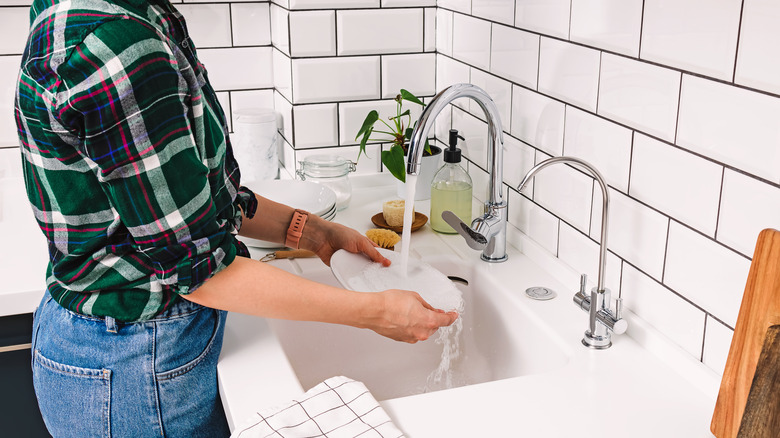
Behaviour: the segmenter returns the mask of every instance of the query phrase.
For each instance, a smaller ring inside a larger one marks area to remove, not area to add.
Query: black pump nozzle
[[[457,148],[458,138],[465,140],[463,136],[459,135],[457,130],[453,129],[450,129],[449,134],[449,147],[444,151],[443,156],[444,162],[449,163],[459,163],[461,160],[461,150]]]

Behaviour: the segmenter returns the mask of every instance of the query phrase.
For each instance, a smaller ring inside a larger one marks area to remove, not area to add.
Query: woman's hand
[[[328,267],[332,256],[338,249],[343,249],[352,253],[363,253],[373,261],[386,266],[390,266],[390,261],[380,254],[376,249],[376,245],[370,240],[355,230],[334,222],[330,222],[318,217],[310,215],[304,229],[300,244],[301,248],[313,251]]]
[[[441,326],[448,326],[455,322],[459,315],[454,311],[446,312],[434,308],[429,304],[416,292],[400,290],[387,290],[377,294],[380,304],[375,315],[369,319],[367,327],[379,334],[397,341],[412,343],[426,340],[436,332]]]

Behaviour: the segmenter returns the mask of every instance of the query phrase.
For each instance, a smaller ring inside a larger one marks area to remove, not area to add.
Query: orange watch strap
[[[303,210],[297,209],[293,212],[293,216],[287,231],[285,245],[290,248],[297,249],[299,248],[299,242],[303,232],[304,227],[308,219],[309,213]]]

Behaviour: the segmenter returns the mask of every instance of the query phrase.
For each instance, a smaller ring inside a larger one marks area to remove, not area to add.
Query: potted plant
[[[381,161],[394,177],[402,183],[406,182],[405,156],[408,149],[408,143],[417,121],[412,121],[410,109],[404,109],[403,104],[407,101],[425,107],[424,103],[410,92],[402,88],[395,98],[396,104],[396,114],[385,120],[379,117],[379,113],[375,110],[371,110],[367,115],[355,139],[360,139],[359,159],[361,154],[366,153],[365,149],[367,142],[390,142],[391,148],[381,151]],[[435,146],[431,146],[426,139],[423,163],[417,185],[416,199],[426,199],[430,197],[430,184],[434,173],[438,170],[441,153],[441,149]],[[398,194],[404,193],[402,187]],[[381,125],[376,123],[381,121]]]

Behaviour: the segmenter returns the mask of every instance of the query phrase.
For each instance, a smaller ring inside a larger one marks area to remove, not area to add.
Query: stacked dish
[[[331,221],[335,218],[337,212],[335,192],[326,186],[312,182],[295,180],[268,180],[256,182],[249,187],[258,195],[269,200],[307,211],[311,214],[319,216],[326,220]],[[276,243],[239,236],[240,240],[249,246],[264,248],[279,248],[285,246],[280,243]],[[257,211],[260,216],[262,211]]]

